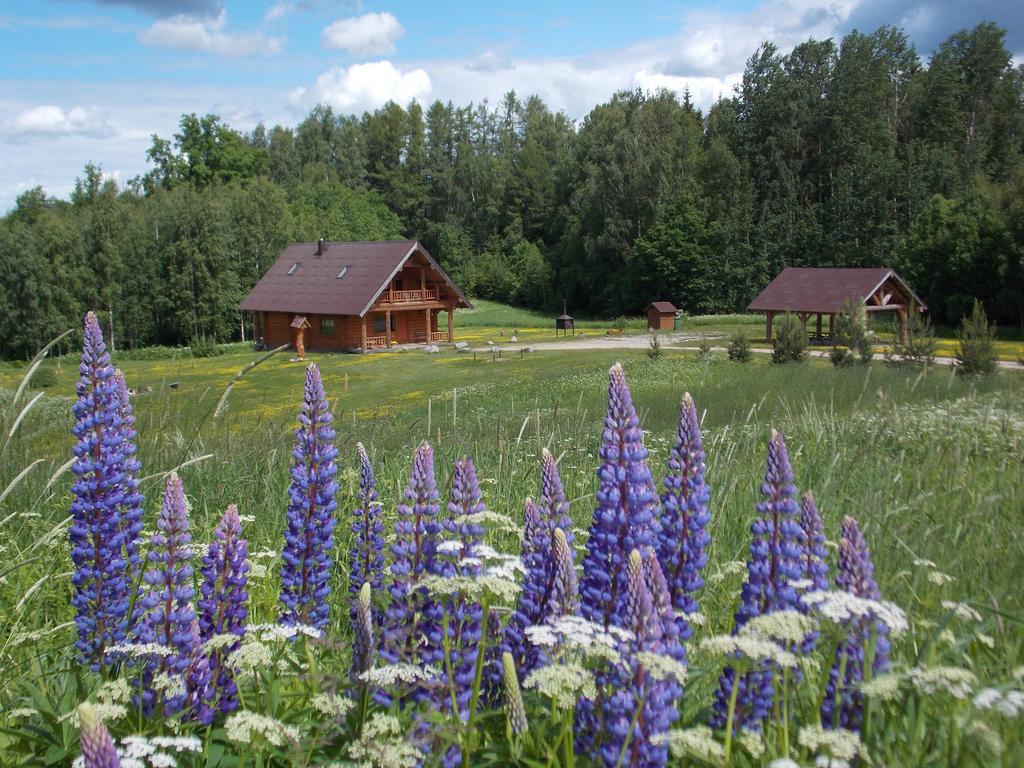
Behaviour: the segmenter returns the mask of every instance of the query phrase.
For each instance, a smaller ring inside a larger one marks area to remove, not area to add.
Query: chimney
[[[317,254],[318,256],[322,255],[325,248],[325,240],[321,237],[318,242]]]

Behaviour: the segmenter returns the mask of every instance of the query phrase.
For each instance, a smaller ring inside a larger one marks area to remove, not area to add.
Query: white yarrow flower
[[[438,671],[431,668],[424,668],[417,665],[405,663],[396,663],[367,670],[359,675],[360,680],[374,686],[384,687],[400,683],[405,684],[411,684],[423,681],[433,680],[439,676]]]
[[[818,725],[809,725],[801,728],[798,737],[798,743],[803,747],[815,753],[825,751],[829,756],[845,761],[851,761],[856,757],[861,748],[858,733],[840,728],[827,730]]]
[[[966,603],[956,601],[944,600],[941,604],[944,609],[953,613],[959,618],[968,621],[979,623],[982,621],[982,616],[976,609]]]
[[[672,756],[680,760],[688,757],[719,764],[724,758],[724,747],[715,740],[711,727],[700,725],[687,729],[671,730],[665,735],[651,739],[657,743],[667,742]]]
[[[673,681],[682,686],[686,683],[688,672],[687,665],[667,655],[642,651],[635,654],[636,659],[655,680]]]
[[[229,715],[224,726],[226,735],[229,740],[237,743],[250,744],[255,736],[261,736],[274,746],[281,746],[287,741],[298,741],[299,733],[297,728],[285,724],[275,719],[252,711],[240,710]]]
[[[947,693],[955,698],[963,700],[968,698],[977,684],[977,677],[970,671],[959,667],[939,666],[938,667],[916,668],[911,669],[907,674],[908,679],[918,690],[927,695],[939,693]]]
[[[794,644],[802,642],[804,638],[816,628],[816,622],[811,618],[795,610],[782,610],[760,615],[749,620],[740,631],[741,635]]]
[[[355,706],[355,702],[349,698],[327,693],[321,693],[313,697],[310,702],[314,709],[326,715],[336,717],[344,716]]]
[[[569,664],[552,664],[539,668],[528,675],[523,683],[524,688],[536,690],[547,698],[551,699],[557,708],[564,710],[574,708],[578,699],[582,697],[592,701],[596,696],[596,687],[594,678],[591,672],[580,664]]]

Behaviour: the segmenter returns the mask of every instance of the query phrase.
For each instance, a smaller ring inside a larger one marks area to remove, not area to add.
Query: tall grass
[[[937,645],[971,665],[981,679],[1001,679],[1024,662],[1024,471],[1024,378],[1009,373],[973,382],[946,371],[908,374],[877,366],[837,371],[825,365],[772,366],[670,356],[651,361],[639,350],[621,353],[658,476],[664,470],[684,389],[692,392],[703,414],[712,513],[709,579],[701,601],[710,632],[729,632],[741,577],[725,564],[745,558],[766,434],[773,426],[785,434],[800,487],[814,490],[828,532],[836,532],[842,515],[857,515],[872,547],[878,580],[889,600],[939,609],[942,600],[963,600],[982,613],[990,648],[965,635],[944,636],[945,622],[919,628],[923,646],[902,651],[924,657]],[[391,527],[414,447],[425,438],[434,443],[445,488],[453,461],[468,454],[477,462],[488,507],[519,519],[524,497],[537,492],[540,450],[547,447],[558,457],[575,524],[582,534],[590,523],[608,366],[615,358],[611,352],[572,354],[546,353],[504,363],[476,363],[457,356],[322,357],[328,394],[336,410],[339,449],[339,516],[354,506],[358,478],[355,442],[362,441],[375,462],[386,523]],[[247,373],[218,410],[221,393],[235,371],[254,356],[238,354],[163,370],[162,364],[138,362],[128,371],[129,382],[153,382],[153,391],[135,399],[147,520],[152,527],[164,474],[177,466],[189,495],[196,541],[204,542],[228,503],[239,505],[253,558],[252,621],[273,621],[277,611],[277,578],[294,418],[301,393],[301,367],[273,360]],[[73,666],[68,540],[70,397],[50,390],[25,415],[10,390],[0,390],[0,443],[12,434],[0,464],[0,710],[44,705],[62,715],[90,691]],[[716,677],[694,675],[684,700],[684,719],[694,720],[709,703]],[[344,595],[348,525],[339,525],[333,593]],[[348,638],[347,611],[334,610],[329,634]],[[515,534],[498,532],[490,543],[506,552],[519,548]],[[937,584],[924,561],[932,561],[949,579]],[[74,729],[59,726],[60,738],[74,743]],[[11,744],[12,720],[0,745]]]

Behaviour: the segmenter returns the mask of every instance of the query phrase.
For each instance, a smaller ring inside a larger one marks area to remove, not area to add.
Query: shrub
[[[657,359],[662,356],[662,352],[660,340],[657,333],[651,333],[647,354],[650,359]]]
[[[729,359],[737,362],[744,363],[748,362],[752,356],[751,346],[748,337],[741,331],[737,331],[730,335],[727,347],[727,353]]]
[[[33,389],[39,389],[52,387],[58,385],[58,378],[56,368],[52,366],[42,366],[35,371],[29,385]]]
[[[833,346],[829,354],[830,359],[835,366],[843,366],[850,365],[858,361],[865,365],[871,361],[873,353],[873,334],[866,328],[866,313],[862,305],[856,304],[848,304],[843,313],[836,316],[833,331]]]
[[[212,357],[220,355],[221,351],[213,338],[204,335],[197,339],[193,339],[191,346],[191,353],[194,358],[201,358]]]
[[[712,347],[710,339],[706,336],[702,335],[698,341],[698,347],[699,353],[702,357],[706,357],[710,355],[711,349]]]
[[[901,340],[898,333],[890,349],[886,354],[886,358],[889,363],[897,366],[902,365],[924,366],[931,365],[934,361],[937,349],[937,343],[933,327],[928,319],[922,317],[912,306],[907,320],[906,341]]]
[[[957,370],[964,374],[992,374],[997,368],[997,358],[995,348],[996,330],[994,325],[990,325],[981,303],[975,300],[970,317],[965,316],[962,320],[961,327],[957,333],[958,346],[957,359],[958,363]]]
[[[772,342],[773,347],[772,358],[773,363],[782,364],[789,362],[799,362],[804,359],[807,345],[807,337],[806,332],[802,324],[795,315],[786,312],[775,325],[775,331]]]

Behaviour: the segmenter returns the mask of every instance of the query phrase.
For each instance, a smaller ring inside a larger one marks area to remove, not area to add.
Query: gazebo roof
[[[787,267],[748,306],[748,311],[773,312],[800,312],[830,314],[843,312],[850,300],[863,304],[885,284],[889,282],[893,289],[903,294],[907,301],[913,302],[919,309],[926,309],[925,305],[904,280],[894,271],[886,267],[870,268],[809,268]]]

